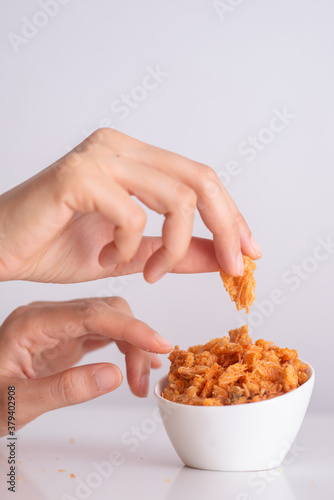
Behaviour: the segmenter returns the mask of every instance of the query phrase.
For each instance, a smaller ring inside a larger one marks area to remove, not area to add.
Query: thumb
[[[78,404],[95,398],[116,389],[122,383],[122,374],[119,368],[115,365],[107,363],[100,363],[71,368],[62,372],[46,377],[37,379],[21,380],[16,380],[16,387],[18,419],[19,427],[23,426],[43,413],[62,407]]]
[[[173,273],[203,273],[219,271],[220,267],[216,256],[214,244],[212,240],[198,237],[192,237],[186,256],[172,270]],[[144,236],[142,239],[136,254],[130,261],[117,264],[117,273],[110,275],[116,276],[132,274],[144,271],[146,263],[151,256],[161,247],[162,243],[161,237],[156,237]]]

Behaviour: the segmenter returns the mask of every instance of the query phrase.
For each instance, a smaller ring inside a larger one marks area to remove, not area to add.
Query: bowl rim
[[[275,401],[283,397],[291,397],[297,390],[301,389],[306,386],[310,383],[314,384],[315,378],[315,371],[312,365],[301,360],[303,363],[307,364],[309,369],[311,373],[307,381],[296,389],[290,391],[284,394],[266,400],[249,403],[245,403],[237,405],[206,406],[194,405],[189,405],[187,404],[174,402],[164,398],[157,391],[158,387],[164,379],[168,379],[168,374],[161,376],[154,386],[154,396],[159,400],[164,402],[164,404],[168,404],[176,407],[189,408],[193,408],[202,409],[197,411],[207,410],[208,408],[212,409],[219,410],[225,409],[224,411],[234,411],[230,409],[233,409],[245,407],[250,408],[255,404],[256,406],[265,404],[266,405],[271,404]],[[230,410],[225,410],[228,408]]]

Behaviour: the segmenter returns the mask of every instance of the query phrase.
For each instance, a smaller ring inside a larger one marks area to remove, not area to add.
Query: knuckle
[[[78,156],[78,154],[74,152],[69,152],[63,159],[58,161],[54,164],[51,167],[54,174],[57,180],[62,183],[67,176],[71,173],[74,168],[74,166],[78,161],[79,154]]]
[[[97,316],[102,313],[105,309],[105,305],[103,301],[100,301],[96,299],[89,299],[82,302],[77,303],[76,306],[76,310],[79,317],[87,320],[95,318]]]
[[[23,328],[26,328],[30,323],[32,321],[35,307],[35,303],[30,303],[32,304],[24,305],[20,306],[13,311],[11,313],[6,319],[3,324],[4,325],[11,330],[14,329],[15,336],[21,333]]]
[[[82,160],[89,156],[96,155],[96,151],[100,149],[100,146],[103,142],[103,134],[100,130],[96,130],[81,143],[74,148],[73,152],[78,154]]]
[[[144,230],[146,224],[147,218],[146,212],[138,205],[136,203],[136,205],[130,208],[125,216],[125,224],[128,229],[129,227],[129,230],[142,231]]]
[[[78,172],[78,168],[82,163],[82,157],[80,153],[74,150],[69,153],[60,161],[53,165],[52,168],[54,174],[59,184],[62,186],[69,184],[72,185],[76,185],[79,177]]]
[[[235,214],[235,221],[238,227],[239,226],[243,226],[247,233],[250,235],[251,233],[250,229],[249,229],[247,224],[242,214],[238,211]]]
[[[221,187],[221,182],[218,176],[214,170],[210,166],[200,164],[198,167],[197,176],[197,181],[199,193],[203,196],[208,197],[212,197],[216,195],[220,191]]]
[[[171,260],[171,264],[172,268],[179,262],[187,255],[188,247],[188,243],[187,245],[183,245],[173,251],[173,255]]]
[[[68,153],[60,160],[54,163],[52,167],[57,179],[61,181],[72,179],[76,182],[83,178],[82,169],[87,163],[87,159],[94,157],[96,157],[98,152],[102,151],[102,147],[109,142],[118,132],[114,130],[106,127],[104,128],[100,128],[96,130],[91,134],[81,143]]]
[[[81,331],[82,331],[82,327],[81,322],[75,321],[71,320],[73,321],[67,321],[63,323],[63,331],[66,335],[67,337],[71,338],[79,336]]]
[[[89,137],[94,142],[100,144],[104,144],[112,139],[116,138],[119,133],[118,132],[118,131],[112,128],[106,127],[100,127],[92,133]]]
[[[73,374],[70,370],[69,372],[65,372],[60,375],[51,391],[51,394],[56,402],[60,402],[66,405],[70,405],[78,401],[80,394],[80,389],[79,385],[75,383]]]
[[[194,216],[197,203],[197,196],[194,190],[188,186],[182,183],[178,183],[175,188],[173,208],[177,216],[182,218],[184,224],[188,225],[193,223]]]
[[[72,189],[83,182],[91,172],[90,165],[95,165],[96,162],[91,162],[90,160],[97,157],[100,146],[98,136],[90,136],[71,151],[60,160],[53,164],[52,168],[57,180],[62,184],[69,184]]]
[[[204,164],[199,164],[198,168],[198,172],[199,176],[202,180],[213,181],[219,181],[219,179],[214,169]]]
[[[195,209],[197,200],[197,197],[195,191],[191,188],[185,184],[179,183],[176,188],[177,198],[181,204],[182,205],[191,208]]]
[[[46,305],[46,301],[39,301],[35,300],[37,301],[33,301],[26,305],[21,307],[30,309],[32,308],[41,307],[39,306],[44,306]]]
[[[31,304],[27,305],[20,306],[13,311],[11,313],[8,317],[7,320],[10,319],[16,319],[24,315],[30,311],[30,305]]]
[[[127,313],[131,312],[130,307],[127,301],[123,298],[119,296],[114,296],[107,299],[108,305],[119,311]]]
[[[89,136],[88,136],[86,140],[88,144],[93,145],[97,144],[102,145],[104,144],[107,138],[110,134],[112,130],[106,127],[103,127],[96,130]]]

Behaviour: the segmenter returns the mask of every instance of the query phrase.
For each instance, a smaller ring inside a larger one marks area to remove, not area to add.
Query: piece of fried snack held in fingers
[[[226,290],[229,293],[231,300],[235,302],[238,310],[245,309],[247,314],[249,311],[249,307],[255,302],[255,285],[254,270],[257,268],[255,263],[249,256],[243,256],[244,266],[244,272],[243,276],[235,277],[230,276],[222,270],[220,271],[220,275]]]

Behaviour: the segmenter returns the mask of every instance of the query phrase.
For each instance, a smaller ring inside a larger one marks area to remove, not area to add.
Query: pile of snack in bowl
[[[164,377],[156,384],[155,393],[165,427],[175,449],[185,464],[194,467],[206,469],[238,471],[267,469],[276,467],[281,463],[295,438],[303,420],[311,395],[314,383],[314,371],[309,365],[300,360],[296,349],[281,348],[266,340],[260,339],[253,343],[248,333],[248,325],[229,331],[229,336],[213,339],[202,345],[196,345],[182,351],[177,345],[169,356],[171,363],[168,378]],[[225,287],[239,310],[244,308],[248,312],[255,299],[255,285],[254,272],[256,265],[249,257],[244,256],[245,271],[243,276],[235,278],[229,276],[223,271],[219,272]],[[234,432],[237,425],[238,433]]]

